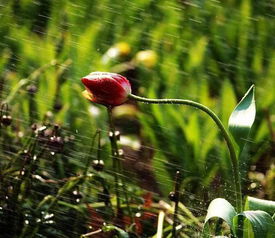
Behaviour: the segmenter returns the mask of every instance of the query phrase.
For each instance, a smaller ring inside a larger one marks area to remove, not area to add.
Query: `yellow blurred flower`
[[[131,50],[131,49],[128,43],[124,42],[120,42],[116,44],[115,43],[114,48],[117,48],[120,53],[120,55],[125,56],[129,54]]]
[[[158,59],[156,52],[152,50],[146,50],[142,51],[139,51],[136,55],[135,59],[137,64],[140,64],[146,67],[151,68],[155,66],[157,62],[157,57]]]
[[[107,50],[107,52],[103,55],[102,59],[103,63],[107,63],[112,59],[120,57],[129,55],[131,49],[128,43],[124,42],[121,42],[117,43]]]

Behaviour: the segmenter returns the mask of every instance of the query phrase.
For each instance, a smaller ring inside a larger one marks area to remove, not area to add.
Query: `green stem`
[[[127,190],[126,185],[125,179],[122,166],[121,167],[121,163],[119,163],[119,168],[122,174],[121,179],[122,183],[122,187],[124,194],[126,202],[127,209],[131,220],[132,225],[134,222],[132,211],[132,208],[131,210],[129,199]]]
[[[211,117],[220,130],[226,142],[229,151],[231,164],[232,168],[234,184],[235,187],[236,205],[238,212],[242,212],[242,199],[241,180],[239,170],[239,166],[237,157],[233,142],[228,132],[225,128],[221,121],[218,117],[212,110],[205,106],[199,103],[190,100],[180,99],[150,99],[142,97],[137,96],[132,94],[129,94],[128,98],[145,103],[154,104],[170,104],[185,105],[193,107],[198,109],[204,112]]]
[[[65,75],[68,70],[68,69],[72,63],[72,61],[71,59],[67,59],[66,61],[59,65],[58,69],[56,72],[57,77],[56,80],[56,86],[54,95],[53,106],[52,105],[53,111],[58,111],[61,103],[60,98],[60,94],[63,83],[64,85],[65,79]]]
[[[174,238],[178,237],[177,236],[176,232],[177,234],[176,228],[178,224],[178,207],[180,196],[180,191],[179,193],[180,187],[180,172],[178,171],[177,170],[176,175],[175,181],[174,196],[175,204],[173,218],[172,236]]]
[[[119,194],[118,185],[118,178],[119,178],[118,174],[123,174],[120,176],[121,184],[122,182],[122,187],[126,202],[128,211],[132,222],[133,224],[133,219],[132,212],[130,207],[128,195],[124,178],[122,164],[121,166],[120,160],[122,156],[123,155],[120,155],[115,132],[116,132],[115,129],[112,117],[112,108],[108,108],[109,123],[110,127],[109,129],[112,134],[112,136],[110,136],[112,151],[113,160],[113,164],[115,172],[116,194],[117,198],[117,207],[119,212],[120,206]]]
[[[116,197],[117,207],[117,211],[121,210],[120,209],[120,199],[118,181],[118,160],[117,156],[118,156],[117,150],[118,152],[118,147],[116,141],[115,129],[112,117],[112,108],[108,107],[107,110],[108,110],[109,124],[110,137],[111,147],[112,153],[114,174],[115,184]]]
[[[29,115],[30,125],[34,125],[32,124],[38,119],[37,116],[38,114],[36,102],[35,95],[36,94],[32,93],[29,96]]]
[[[96,137],[99,136],[100,138],[100,130],[97,130],[93,136],[92,141],[89,152],[85,167],[83,173],[83,175],[86,175],[87,177],[89,169],[91,165],[92,159],[93,159],[92,154],[94,148],[95,140],[96,142]]]

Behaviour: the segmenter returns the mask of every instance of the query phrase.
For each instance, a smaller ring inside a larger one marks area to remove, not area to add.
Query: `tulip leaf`
[[[243,237],[251,237],[252,232],[255,238],[271,237],[269,238],[274,237],[275,233],[275,224],[270,215],[264,211],[256,210],[258,211],[245,211],[241,213],[234,217],[234,226],[235,232],[237,235],[239,231],[237,229],[241,230],[240,229],[237,224],[237,220],[245,218],[250,224],[250,226],[243,221],[243,224],[241,228],[242,229]]]
[[[266,212],[270,215],[272,216],[275,212],[275,201],[265,200],[252,197],[248,196],[246,199],[245,206],[245,210],[261,210]]]
[[[237,214],[233,206],[226,200],[222,198],[215,198],[210,204],[208,208],[203,230],[203,232],[204,236],[206,231],[207,233],[207,229],[205,229],[206,225],[207,225],[210,219],[215,218],[219,218],[223,220],[229,225],[230,229],[233,229],[233,219],[236,214]]]
[[[235,141],[239,147],[240,152],[245,144],[249,135],[249,133],[254,121],[256,113],[256,109],[254,97],[254,85],[252,85],[244,96],[241,100],[237,105],[231,114],[228,124],[229,130],[235,140]]]

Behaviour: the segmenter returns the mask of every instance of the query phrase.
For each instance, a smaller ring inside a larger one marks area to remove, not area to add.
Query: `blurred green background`
[[[34,123],[42,124],[46,121],[59,124],[63,129],[63,135],[74,137],[73,145],[64,145],[68,150],[59,161],[51,176],[60,179],[70,176],[80,174],[85,166],[94,134],[99,127],[102,131],[102,157],[105,161],[107,169],[111,169],[107,132],[106,113],[103,106],[93,105],[82,97],[83,86],[79,79],[93,71],[117,72],[129,78],[137,95],[155,98],[177,98],[192,99],[208,106],[219,115],[226,126],[231,112],[252,83],[256,85],[257,117],[242,159],[241,168],[243,175],[243,190],[248,194],[267,199],[275,199],[274,189],[275,95],[275,1],[239,0],[227,0],[223,1],[211,0],[157,0],[81,0],[77,1],[63,0],[56,1],[44,0],[8,0],[0,2],[0,55],[0,94],[2,103],[7,103],[13,119],[12,128],[7,129],[8,139],[2,139],[3,148],[2,157],[8,159],[21,150],[31,133],[30,126]],[[122,135],[121,143],[125,151],[126,159],[123,165],[133,179],[129,186],[137,187],[155,192],[159,198],[167,199],[168,194],[173,188],[173,182],[176,169],[182,170],[183,179],[183,202],[200,215],[205,215],[205,206],[215,197],[224,196],[233,200],[231,187],[232,177],[226,146],[212,121],[194,109],[176,106],[141,105],[131,102],[114,109],[115,122]],[[39,165],[43,170],[49,165],[43,160]],[[30,86],[36,86],[33,94]]]

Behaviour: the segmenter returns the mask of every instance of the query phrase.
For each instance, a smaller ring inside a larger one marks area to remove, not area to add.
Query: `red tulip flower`
[[[82,83],[85,85],[86,89],[83,93],[84,97],[88,99],[93,102],[107,106],[117,106],[123,104],[128,98],[128,96],[131,92],[131,86],[128,80],[124,77],[120,75],[115,73],[101,72],[93,72],[86,76],[81,79]]]

